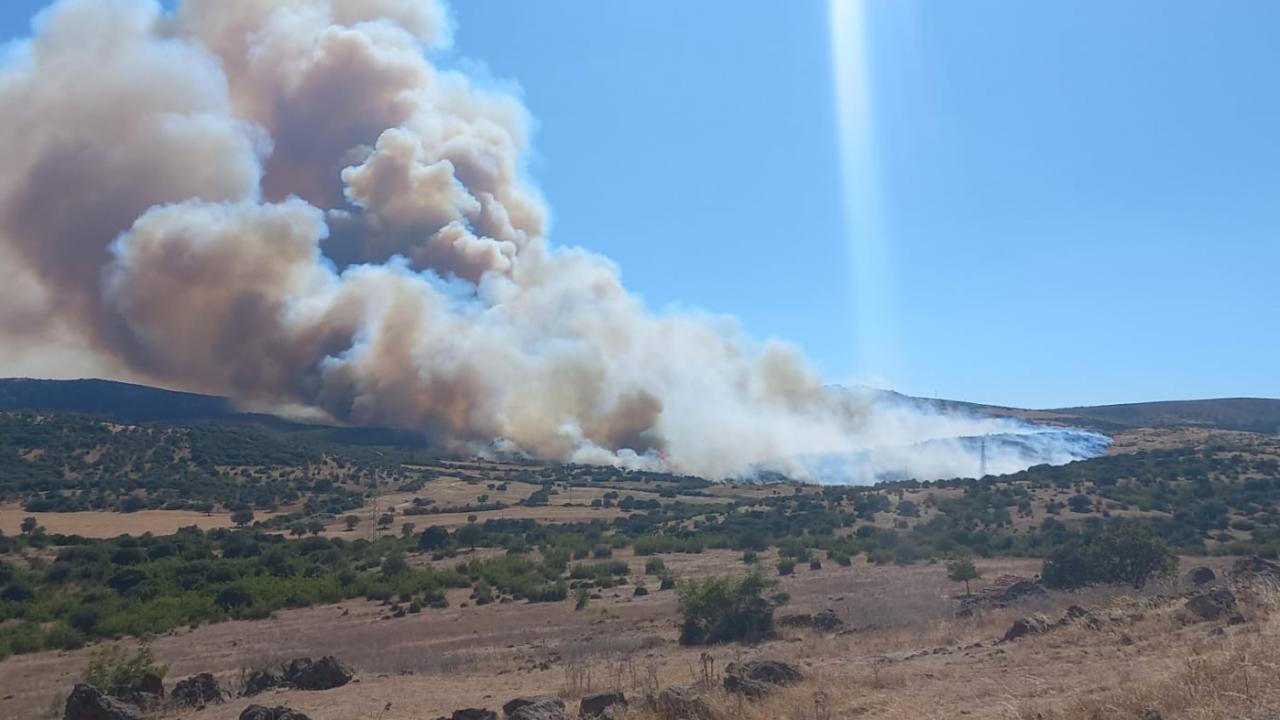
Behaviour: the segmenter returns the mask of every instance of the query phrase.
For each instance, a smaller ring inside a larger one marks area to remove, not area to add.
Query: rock
[[[352,680],[353,674],[350,668],[332,656],[326,656],[316,660],[301,658],[292,660],[282,665],[252,673],[246,682],[244,696],[251,696],[272,688],[283,687],[312,691],[325,690],[343,686]]]
[[[509,720],[571,720],[570,716],[564,712],[565,705],[563,701],[553,696],[533,696],[516,698],[503,705],[503,712]]]
[[[790,614],[778,617],[777,624],[788,627],[812,627],[814,623],[814,619],[812,615],[804,613],[798,614]]]
[[[616,706],[626,707],[628,703],[623,692],[605,692],[590,695],[583,697],[579,706],[579,717],[584,718],[596,718],[605,717],[607,711]]]
[[[1183,577],[1184,583],[1189,586],[1196,587],[1206,585],[1215,581],[1217,576],[1212,569],[1204,566],[1201,566],[1190,569]]]
[[[633,592],[633,596],[640,597],[649,595],[649,591],[643,586],[636,586]]]
[[[142,711],[136,706],[109,696],[90,685],[80,683],[75,685],[65,704],[64,720],[138,720]]]
[[[739,694],[754,699],[771,693],[779,686],[789,685],[800,680],[803,676],[795,666],[779,661],[764,660],[741,663],[731,663],[726,667],[723,684],[726,691],[733,694]]]
[[[1142,716],[1142,720],[1163,720],[1163,716],[1157,708],[1153,706],[1147,706],[1144,710]]]
[[[1236,579],[1247,579],[1251,577],[1261,577],[1273,580],[1280,579],[1280,564],[1255,555],[1237,559],[1233,565],[1229,575]]]
[[[1026,636],[1040,634],[1048,631],[1052,626],[1043,615],[1035,614],[1017,619],[1006,632],[1003,638],[1006,642],[1015,640]]]
[[[318,691],[340,687],[350,682],[353,676],[352,670],[333,656],[325,656],[313,662],[309,659],[292,660],[286,668],[286,678],[293,687],[301,690]]]
[[[672,687],[662,690],[652,701],[654,709],[660,717],[666,720],[720,720],[721,716],[701,697],[689,689],[676,687]]]
[[[1215,620],[1226,615],[1234,614],[1236,610],[1236,599],[1233,593],[1221,587],[1213,586],[1196,593],[1186,600],[1184,607],[1196,620]]]
[[[158,708],[161,704],[165,694],[162,677],[154,673],[146,673],[132,684],[114,687],[108,693],[111,697],[129,704],[134,705],[143,710]]]
[[[211,673],[202,673],[177,682],[170,696],[170,703],[175,706],[197,708],[212,704],[222,704],[227,696]]]
[[[836,614],[834,610],[830,609],[825,609],[813,617],[813,625],[816,629],[828,632],[833,632],[840,629],[844,623]]]
[[[496,712],[487,709],[471,708],[455,710],[451,716],[451,720],[498,720],[498,716]]]
[[[1075,622],[1082,624],[1087,627],[1095,630],[1100,628],[1102,624],[1098,617],[1087,609],[1077,605],[1072,605],[1068,607],[1059,625],[1066,625]]]
[[[311,720],[305,714],[286,707],[280,706],[269,708],[257,705],[250,705],[239,715],[239,720]]]

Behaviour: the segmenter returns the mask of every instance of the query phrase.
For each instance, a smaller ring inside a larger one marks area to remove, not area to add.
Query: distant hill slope
[[[33,410],[71,412],[108,417],[128,422],[185,422],[229,419],[240,414],[226,398],[166,390],[148,386],[96,379],[66,380],[0,379],[0,410]]]
[[[1055,409],[1043,413],[1069,418],[1075,418],[1122,427],[1201,427],[1215,429],[1280,434],[1280,400],[1257,398],[1228,398],[1220,399],[1155,402]]]
[[[423,446],[421,433],[373,428],[336,428],[300,423],[269,415],[239,412],[229,399],[98,379],[68,380],[0,379],[0,410],[36,410],[81,413],[131,422],[194,423],[209,422],[266,426],[279,430],[332,433],[338,441],[357,444],[387,444]],[[949,400],[915,398],[895,393],[861,388],[857,391],[882,393],[886,396],[933,406],[942,410],[1019,417],[1029,420],[1074,426],[1105,432],[1147,427],[1192,427],[1280,434],[1280,399],[1242,398],[1155,402],[1041,410],[1020,409]]]
[[[875,396],[920,404],[944,411],[1020,418],[1038,422],[1067,425],[1103,432],[1115,432],[1126,429],[1188,427],[1273,434],[1280,434],[1280,399],[1252,398],[1233,398],[1153,402],[1046,409],[1026,409],[944,399],[914,397],[895,392],[858,387],[845,391],[871,394]]]
[[[77,413],[133,423],[254,425],[280,431],[309,434],[317,439],[356,445],[383,445],[421,448],[428,444],[422,432],[383,428],[337,427],[304,423],[266,414],[240,412],[228,398],[168,390],[147,386],[99,379],[51,380],[18,378],[0,379],[0,411],[26,410]]]

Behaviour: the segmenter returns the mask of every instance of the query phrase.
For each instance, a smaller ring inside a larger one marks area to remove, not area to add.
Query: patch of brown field
[[[28,512],[15,505],[0,506],[0,529],[7,534],[19,534],[23,518],[35,517],[38,523],[49,533],[73,534],[94,538],[107,538],[125,534],[140,535],[148,532],[157,535],[171,534],[183,527],[195,526],[205,529],[233,527],[229,513],[219,512],[208,514],[192,511],[166,510],[143,510],[132,513],[125,513],[105,511],[90,511],[63,513],[36,513]],[[267,520],[271,514],[257,513],[257,520]]]
[[[386,532],[398,532],[401,524],[407,522],[413,523],[417,531],[430,527],[454,528],[468,524],[473,516],[477,523],[492,519],[532,519],[549,523],[562,523],[603,519],[607,520],[625,514],[615,508],[595,508],[584,506],[547,505],[534,507],[516,506],[490,511],[427,514],[409,516],[396,514],[394,522]],[[329,522],[326,526],[329,532],[342,536],[346,534],[368,534],[371,523],[376,522],[372,507],[368,506],[352,513],[361,519],[352,533],[347,533],[343,515]]]
[[[315,718],[376,718],[402,720],[438,717],[463,707],[499,708],[509,698],[529,694],[560,694],[573,706],[583,693],[620,688],[634,698],[670,685],[717,687],[728,662],[770,657],[798,664],[808,679],[760,703],[747,703],[711,688],[704,693],[723,720],[833,720],[840,718],[919,720],[964,717],[1004,720],[1137,720],[1147,705],[1157,705],[1166,719],[1220,720],[1263,717],[1280,706],[1280,616],[1271,616],[1271,601],[1245,608],[1249,623],[1212,632],[1221,623],[1180,624],[1169,605],[1152,609],[1124,588],[1102,588],[1080,593],[1053,593],[1022,606],[956,619],[951,598],[958,590],[940,566],[880,567],[857,563],[852,568],[799,569],[781,585],[793,598],[784,612],[811,612],[831,606],[852,630],[841,635],[786,628],[779,639],[756,646],[679,647],[676,643],[674,592],[633,599],[629,585],[609,591],[578,613],[570,603],[464,606],[468,591],[450,591],[450,608],[384,621],[385,609],[363,601],[280,613],[267,621],[227,623],[178,632],[155,640],[155,652],[172,666],[170,681],[207,670],[234,686],[243,670],[302,655],[336,654],[358,669],[358,682],[328,692],[271,692],[199,712],[200,719],[233,720],[248,703],[291,706]],[[0,718],[34,718],[68,690],[85,663],[86,651],[20,656],[0,663],[0,709]],[[1069,604],[1084,604],[1102,617],[1115,616],[1096,631],[1078,623],[1006,644],[998,640],[1015,617],[1037,610],[1057,619]],[[669,567],[686,576],[742,571],[735,553],[662,556]],[[1012,559],[980,562],[984,576],[1035,573],[1037,561]],[[671,720],[634,708],[628,720]],[[619,555],[638,568],[645,559]]]

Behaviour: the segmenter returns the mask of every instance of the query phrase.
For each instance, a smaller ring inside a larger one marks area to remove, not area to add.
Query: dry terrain
[[[786,628],[779,639],[756,646],[724,645],[706,651],[676,644],[674,592],[632,598],[630,586],[619,587],[577,613],[569,603],[466,606],[467,591],[452,593],[450,608],[389,620],[383,607],[365,601],[283,612],[268,620],[227,622],[174,633],[155,640],[155,652],[170,665],[170,681],[206,670],[235,687],[243,670],[298,656],[336,655],[357,668],[357,682],[327,692],[276,692],[254,699],[261,704],[293,706],[316,720],[359,717],[389,720],[434,718],[468,706],[493,707],[522,694],[555,693],[572,701],[587,692],[621,687],[634,697],[658,687],[715,681],[729,662],[762,657],[798,663],[807,681],[755,706],[710,691],[709,696],[729,717],[815,720],[846,717],[908,719],[969,717],[1023,719],[1141,718],[1146,705],[1158,705],[1166,718],[1264,718],[1280,705],[1280,614],[1273,620],[1266,604],[1247,608],[1248,624],[1224,627],[1222,623],[1181,624],[1168,604],[1148,607],[1147,598],[1170,587],[1150,588],[1141,594],[1117,588],[1051,595],[963,619],[954,616],[956,586],[940,566],[882,567],[860,564],[802,571],[782,583],[793,599],[783,613],[833,609],[846,623],[842,633]],[[0,718],[49,718],[86,663],[88,650],[23,656],[0,662]],[[1056,619],[1071,604],[1085,605],[1108,620],[1096,630],[1078,623],[1013,642],[998,641],[1013,619],[1036,610]],[[668,556],[668,564],[680,575],[698,576],[742,567],[733,553]],[[1039,565],[1031,560],[982,561],[983,575],[1034,574]],[[207,720],[232,720],[249,701],[240,699],[198,713]],[[632,558],[639,580],[642,562]]]

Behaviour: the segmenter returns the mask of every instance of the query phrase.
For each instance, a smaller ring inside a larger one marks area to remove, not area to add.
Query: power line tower
[[[985,437],[980,440],[980,465],[978,479],[985,477],[988,473],[987,462],[987,450]]]

